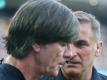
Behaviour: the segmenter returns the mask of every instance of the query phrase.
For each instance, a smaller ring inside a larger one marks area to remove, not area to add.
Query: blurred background
[[[107,59],[107,36],[106,38],[107,32],[107,10],[106,12],[107,8],[107,0],[57,0],[60,1],[65,4],[74,11],[81,10],[92,14],[96,16],[96,17],[101,23],[101,27],[102,39],[104,43],[103,46],[104,44],[102,56],[96,59],[94,65],[97,67],[98,71],[102,73],[107,75],[107,61],[106,63]],[[9,26],[8,26],[11,19],[14,14],[20,6],[21,5],[26,1],[28,0],[0,0],[0,59],[4,58],[5,56],[6,58],[6,51],[3,39],[2,38],[7,35]]]

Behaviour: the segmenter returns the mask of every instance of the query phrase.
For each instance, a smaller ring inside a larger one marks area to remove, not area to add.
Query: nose
[[[63,54],[64,59],[71,58],[72,58],[77,55],[76,50],[75,52],[75,47],[71,44],[69,44],[65,50],[64,55]]]

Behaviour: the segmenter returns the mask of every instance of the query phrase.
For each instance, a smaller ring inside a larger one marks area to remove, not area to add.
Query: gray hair
[[[63,41],[69,43],[74,41],[78,39],[79,37],[79,22],[78,20],[71,10],[65,6],[56,1],[52,0],[29,0],[20,7],[12,19],[11,23],[10,21],[10,26],[8,36],[6,38],[6,47],[9,55],[10,54],[16,58],[23,58],[27,55],[29,50],[32,49],[32,45],[35,41],[38,44],[44,45],[59,41]]]
[[[96,18],[94,15],[81,11],[77,11],[73,13],[77,16],[77,17],[80,23],[83,22],[87,22],[91,23],[92,27],[91,26],[92,30],[92,31],[97,41],[100,40],[101,35],[100,28],[100,23]]]

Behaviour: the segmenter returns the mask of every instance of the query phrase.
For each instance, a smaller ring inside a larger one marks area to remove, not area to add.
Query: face
[[[101,47],[101,43],[97,43],[93,35],[91,30],[91,26],[90,23],[81,23],[80,26],[80,40],[77,41],[72,44],[71,44],[70,48],[71,46],[71,50],[68,50],[67,54],[68,53],[72,53],[72,55],[71,55],[67,58],[66,59],[66,65],[65,63],[63,67],[62,68],[62,69],[65,73],[67,76],[71,76],[71,75],[75,76],[76,74],[76,76],[83,73],[90,72],[90,69],[92,69],[93,62],[95,57],[98,56],[99,56],[101,50],[100,50],[102,46]]]
[[[44,75],[49,75],[56,76],[58,73],[60,65],[62,65],[64,63],[63,56],[64,53],[67,46],[67,43],[63,42],[55,42],[57,43],[47,44],[49,45],[44,45],[40,46],[40,51],[37,56],[36,59],[36,60],[38,63],[40,67],[39,71],[40,69],[41,71],[40,72]]]

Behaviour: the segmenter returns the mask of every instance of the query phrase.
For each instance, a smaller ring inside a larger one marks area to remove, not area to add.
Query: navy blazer
[[[39,80],[65,80],[65,79],[61,71],[62,70],[60,70],[58,75],[56,77],[48,76],[42,76],[37,79]],[[92,77],[91,80],[107,80],[107,76],[106,76],[102,74],[97,72],[97,70],[93,67],[92,73]]]

